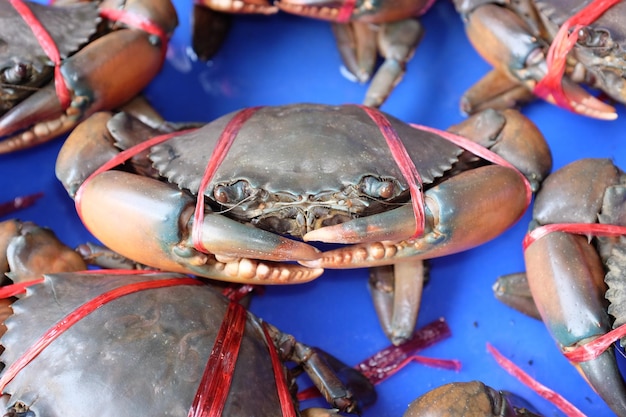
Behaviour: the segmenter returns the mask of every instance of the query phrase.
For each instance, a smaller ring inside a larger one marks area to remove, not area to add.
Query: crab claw
[[[58,240],[55,234],[47,228],[40,227],[30,222],[23,222],[16,220],[10,220],[0,223],[0,271],[4,273],[15,283],[38,279],[45,273],[66,272],[85,270],[87,266],[82,257],[76,252]]]
[[[152,3],[149,13],[156,15],[144,16],[140,5],[136,8],[136,2],[130,2],[126,7],[133,14],[138,14],[145,20],[157,22],[164,35],[159,37],[139,29],[123,28],[109,33],[88,44],[75,54],[59,63],[62,81],[70,96],[70,105],[66,109],[51,86],[38,91],[14,107],[0,118],[0,136],[6,137],[0,145],[0,154],[30,147],[52,139],[69,131],[87,116],[98,110],[118,108],[139,93],[159,71],[163,62],[165,42],[177,23],[175,10],[169,1]]]
[[[306,282],[319,276],[323,270],[304,268],[296,265],[273,262],[264,262],[258,260],[280,261],[317,258],[320,254],[312,246],[244,225],[216,214],[207,213],[201,226],[194,225],[193,218],[195,200],[179,190],[155,180],[119,171],[109,171],[98,175],[84,184],[77,196],[77,206],[84,224],[90,230],[98,230],[99,239],[105,246],[113,248],[122,255],[141,263],[160,269],[199,275],[225,281],[261,284]],[[201,227],[203,251],[195,250],[191,236],[193,227]]]
[[[586,116],[610,121],[617,117],[615,108],[599,100],[566,76],[556,81],[556,85],[535,89],[548,73],[546,58],[547,46],[520,17],[511,10],[494,4],[483,4],[475,8],[468,8],[467,3],[459,0],[456,4],[457,10],[463,15],[468,38],[478,53],[494,67],[494,71],[467,91],[461,100],[461,106],[464,111],[470,113],[488,106],[501,109],[527,101],[533,97],[532,93],[539,95],[550,103],[559,105]],[[519,85],[525,86],[526,92],[520,90]],[[562,94],[558,93],[562,88]]]
[[[569,350],[598,338],[612,329],[612,320],[607,309],[607,299],[616,302],[611,297],[620,295],[607,292],[610,268],[617,268],[621,277],[623,266],[613,254],[624,244],[610,240],[594,242],[589,237],[563,232],[552,232],[533,241],[526,247],[525,258],[529,287],[541,317],[553,337],[562,350]],[[583,159],[565,166],[548,177],[544,182],[542,190],[537,196],[533,213],[537,224],[544,225],[558,223],[595,223],[599,220],[608,220],[607,224],[616,224],[624,210],[624,199],[623,174],[608,159]],[[626,415],[626,385],[620,374],[612,346],[595,359],[574,364],[589,383],[617,415]],[[623,323],[614,309],[615,322]],[[613,194],[620,195],[615,201],[608,197]],[[608,218],[613,213],[617,214],[617,220]]]

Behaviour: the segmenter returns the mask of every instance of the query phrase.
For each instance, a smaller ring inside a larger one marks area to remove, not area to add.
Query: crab
[[[626,218],[626,174],[608,159],[587,158],[575,161],[554,172],[544,181],[541,191],[537,194],[530,231],[525,241],[525,257],[526,272],[502,277],[496,282],[495,289],[508,304],[531,316],[540,318],[563,353],[576,367],[591,386],[617,415],[626,415],[626,387],[616,360],[613,342],[625,334],[623,325],[626,321],[624,293],[624,281]],[[532,297],[525,296],[527,291]]]
[[[249,108],[223,116],[201,128],[177,132],[183,126],[154,122],[162,128],[155,130],[124,113],[98,113],[74,130],[59,153],[55,172],[75,202],[84,225],[106,246],[135,261],[164,270],[189,273],[221,280],[262,284],[303,283],[318,277],[325,268],[352,268],[375,267],[372,287],[385,332],[394,343],[401,343],[413,333],[422,285],[422,260],[465,250],[493,239],[517,221],[526,208],[532,191],[551,168],[551,154],[541,133],[519,111],[483,111],[451,129],[484,144],[515,162],[534,186],[514,167],[490,164],[443,138],[460,138],[452,133],[414,127],[376,109],[355,105],[294,104],[285,106]],[[121,156],[132,156],[136,142],[145,148],[126,165],[126,171],[105,170],[121,163],[119,149],[128,149]],[[341,247],[323,252],[308,242],[340,243]],[[394,268],[391,286],[403,290],[388,293],[390,265]],[[412,164],[416,177],[404,176]],[[235,139],[223,148],[225,138]],[[214,158],[223,155],[221,166]],[[393,155],[403,161],[398,165]]]
[[[194,13],[193,48],[200,59],[207,59],[215,53],[228,28],[228,18],[224,13],[246,13],[271,14],[281,11],[301,16],[329,21],[331,25],[347,75],[355,81],[362,83],[370,82],[363,101],[363,105],[379,107],[383,104],[404,75],[406,68],[424,34],[423,28],[417,18],[426,12],[433,4],[435,0],[385,0],[377,2],[344,0],[338,2],[314,0],[283,0],[272,2],[264,0],[228,1],[200,0],[195,3]],[[380,55],[385,61],[377,68],[377,62]]]
[[[403,416],[408,417],[443,417],[470,416],[491,416],[496,417],[511,416],[540,417],[531,405],[524,399],[510,392],[499,391],[492,388],[479,381],[471,381],[469,382],[456,382],[443,385],[428,392],[412,402]]]
[[[0,374],[0,387],[7,416],[63,416],[75,413],[88,414],[97,409],[100,416],[174,415],[213,416],[299,416],[294,377],[304,370],[330,402],[332,410],[310,409],[302,411],[302,416],[337,415],[339,411],[358,413],[361,405],[376,400],[373,385],[359,372],[326,353],[301,343],[250,313],[240,304],[228,299],[210,283],[179,274],[156,271],[118,270],[85,270],[80,255],[59,241],[51,230],[11,219],[0,224],[0,242],[8,265],[17,266],[9,275],[14,283],[0,287],[3,297],[13,293],[16,297],[2,299],[0,311],[6,325],[0,341],[4,349],[0,359],[5,366]],[[280,361],[294,361],[297,366],[287,370]],[[353,394],[364,396],[359,404]],[[258,389],[249,389],[252,380]]]
[[[175,9],[169,0],[152,1],[148,4],[140,0],[112,0],[65,5],[51,6],[14,0],[2,0],[0,4],[0,43],[4,46],[0,53],[0,153],[6,153],[30,147],[57,137],[69,131],[79,122],[96,111],[119,108],[143,90],[159,71],[163,62],[169,37],[178,23]]]
[[[626,67],[623,16],[626,11],[626,4],[617,0],[600,1],[586,0],[545,0],[512,2],[455,0],[455,6],[465,22],[467,34],[474,48],[495,68],[465,93],[461,101],[461,107],[468,114],[487,107],[498,108],[512,107],[529,101],[537,96],[579,114],[610,121],[618,117],[615,108],[590,94],[581,84],[597,89],[614,101],[626,103],[626,87],[624,76]]]

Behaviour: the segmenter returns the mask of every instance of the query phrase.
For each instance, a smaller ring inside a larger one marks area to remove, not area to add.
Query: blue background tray
[[[528,398],[545,416],[557,416],[561,413],[500,368],[484,347],[488,341],[538,380],[562,394],[589,416],[610,416],[611,412],[561,355],[542,324],[501,305],[492,295],[491,286],[498,275],[524,270],[521,242],[531,217],[528,211],[522,220],[506,233],[482,247],[431,261],[431,279],[424,291],[418,327],[444,316],[451,328],[453,336],[421,353],[432,357],[462,360],[462,369],[458,372],[412,364],[378,387],[379,401],[364,413],[365,417],[400,417],[409,402],[426,391],[448,382],[479,379],[496,388],[509,390]],[[340,73],[340,60],[329,25],[324,22],[287,15],[235,17],[231,33],[219,53],[208,63],[196,62],[190,52],[190,2],[176,1],[181,24],[171,42],[163,70],[146,91],[146,95],[167,118],[176,121],[208,121],[233,110],[248,106],[309,102],[336,104],[361,102],[366,87],[346,80]],[[323,347],[349,364],[356,364],[388,344],[378,325],[368,294],[366,269],[345,271],[328,271],[314,282],[296,286],[269,287],[264,295],[253,299],[252,311],[306,343]],[[405,121],[424,124],[443,129],[463,119],[457,107],[460,95],[490,68],[468,44],[460,19],[449,1],[439,1],[423,19],[427,33],[409,66],[407,74],[382,109]],[[73,204],[54,176],[54,164],[62,139],[12,156],[0,156],[0,201],[20,195],[43,191],[46,195],[34,207],[18,212],[17,217],[52,227],[67,244],[74,245],[93,239],[79,222]],[[551,145],[555,169],[581,157],[607,157],[626,168],[626,112],[619,106],[620,118],[615,123],[590,120],[540,102],[525,107],[524,112],[538,125]],[[322,403],[307,400],[304,406]]]

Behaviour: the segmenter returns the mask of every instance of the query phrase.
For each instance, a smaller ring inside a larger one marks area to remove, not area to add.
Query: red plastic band
[[[197,200],[194,215],[194,227],[192,233],[192,240],[195,249],[201,252],[207,252],[202,242],[202,225],[204,217],[204,191],[210,181],[223,161],[236,137],[244,123],[257,111],[262,107],[250,107],[242,110],[235,114],[226,126],[217,141],[214,149],[208,162],[197,193]]]
[[[549,224],[538,227],[529,232],[524,238],[523,243],[523,247],[524,251],[533,243],[537,240],[553,232],[562,232],[582,235],[605,236],[619,236],[626,235],[626,227],[617,225],[593,223],[594,224],[580,223],[560,223],[558,224]]]
[[[558,105],[571,111],[575,111],[570,104],[561,82],[565,69],[567,55],[577,42],[579,30],[584,26],[588,25],[599,18],[604,12],[622,0],[594,0],[589,4],[564,22],[557,33],[551,44],[546,57],[546,61],[548,68],[547,74],[536,85],[533,92],[538,96],[545,99],[551,95]]]
[[[624,324],[606,333],[593,340],[576,347],[563,347],[562,350],[563,355],[569,360],[576,363],[592,360],[598,357],[618,340],[625,336],[626,336],[626,324]]]
[[[539,395],[549,401],[562,411],[569,417],[587,417],[579,410],[572,404],[559,394],[545,386],[537,381],[511,361],[505,357],[494,347],[489,343],[487,343],[487,350],[492,354],[499,365],[510,374],[537,393]]]
[[[350,22],[353,13],[356,5],[356,0],[344,0],[341,4],[336,20],[339,23],[346,23]]]
[[[275,380],[277,391],[282,413],[281,412],[282,417],[297,417],[297,415],[289,388],[284,374],[282,362],[279,357],[274,344],[269,333],[267,324],[263,321],[262,327],[268,348],[274,373]]]
[[[42,48],[48,57],[54,63],[54,75],[56,94],[63,108],[69,108],[71,101],[71,94],[60,71],[61,59],[60,54],[55,42],[41,23],[34,14],[22,0],[9,0],[10,4],[20,15],[30,28]]]
[[[425,205],[422,179],[397,133],[388,120],[381,112],[376,109],[370,107],[358,105],[363,109],[379,128],[403,176],[408,183],[410,195],[416,222],[416,229],[413,238],[419,237],[423,235],[425,227]]]
[[[247,316],[245,308],[239,304],[230,302],[219,330],[192,405],[187,417],[221,417],[229,392],[235,367],[243,337]]]
[[[14,211],[32,206],[34,203],[44,195],[43,192],[22,196],[19,196],[7,202],[0,203],[0,216],[4,216],[14,212]]]
[[[0,380],[0,392],[3,392],[8,383],[12,381],[15,376],[57,338],[72,326],[85,317],[97,309],[111,301],[129,294],[145,290],[182,285],[204,285],[202,281],[190,278],[174,278],[154,281],[147,281],[129,284],[114,289],[104,293],[83,304],[60,320],[46,332],[32,345],[10,366],[6,368]]]
[[[45,280],[42,278],[38,279],[2,286],[0,289],[0,298],[4,299],[24,293],[26,290],[26,288],[43,282]]]

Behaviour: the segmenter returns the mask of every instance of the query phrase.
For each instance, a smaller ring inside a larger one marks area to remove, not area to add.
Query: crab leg
[[[369,286],[374,306],[382,328],[386,336],[396,346],[411,338],[415,328],[426,274],[423,260],[409,260],[411,261],[399,262],[390,266],[382,266],[370,268]]]
[[[219,215],[206,213],[202,226],[203,245],[207,253],[200,252],[191,245],[191,227],[199,227],[192,224],[195,200],[179,190],[155,180],[119,171],[107,171],[86,182],[77,201],[83,222],[88,229],[101,229],[109,231],[98,236],[105,246],[119,248],[122,255],[141,263],[165,270],[196,274],[226,281],[269,284],[305,282],[314,279],[322,273],[322,269],[310,269],[288,264],[256,261],[256,259],[279,261],[316,258],[320,255],[312,246],[244,225]],[[114,218],[117,228],[105,227],[110,220]],[[120,236],[116,230],[125,230],[124,236]]]

